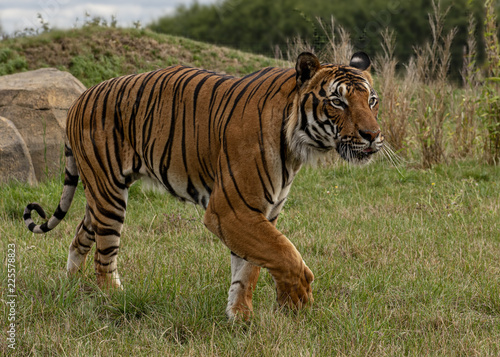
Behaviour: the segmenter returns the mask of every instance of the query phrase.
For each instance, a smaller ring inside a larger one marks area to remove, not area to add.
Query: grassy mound
[[[126,74],[144,72],[177,64],[198,67],[238,76],[246,74],[267,66],[282,66],[287,64],[258,55],[249,54],[237,50],[215,46],[179,37],[160,34],[144,29],[125,29],[97,26],[86,26],[82,28],[67,30],[54,30],[32,37],[23,37],[4,40],[0,42],[0,75],[9,74],[46,67],[53,67],[70,72],[88,87],[110,78]]]

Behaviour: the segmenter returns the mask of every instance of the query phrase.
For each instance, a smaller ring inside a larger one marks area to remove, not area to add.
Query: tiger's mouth
[[[349,142],[342,142],[337,145],[336,150],[341,157],[343,159],[351,163],[358,164],[364,164],[370,162],[374,154],[381,150],[372,146],[365,147],[359,148],[354,146]]]

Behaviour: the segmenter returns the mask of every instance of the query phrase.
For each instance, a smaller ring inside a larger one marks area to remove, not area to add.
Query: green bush
[[[28,68],[28,64],[25,57],[21,56],[15,51],[9,48],[0,48],[0,75],[4,75],[11,74],[27,70]]]
[[[124,58],[112,55],[108,56],[100,55],[97,58],[93,55],[89,54],[87,55],[79,55],[72,58],[69,68],[69,70],[76,78],[84,78],[83,83],[88,87],[92,85],[114,77],[118,77],[123,73],[122,68],[124,62]]]

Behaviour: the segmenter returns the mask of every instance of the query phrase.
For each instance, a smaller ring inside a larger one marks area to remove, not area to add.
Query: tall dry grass
[[[275,48],[275,58],[288,61],[294,63],[299,54],[305,51],[315,53],[321,62],[327,63],[342,64],[348,63],[354,51],[354,46],[352,43],[350,33],[342,26],[336,24],[333,15],[329,23],[325,23],[319,16],[316,20],[319,26],[318,28],[322,31],[326,39],[327,44],[317,51],[314,44],[299,36],[288,40],[284,52],[279,46]]]
[[[458,158],[463,158],[478,155],[480,127],[477,113],[479,112],[481,100],[481,83],[479,73],[477,69],[477,52],[476,31],[477,25],[474,16],[470,14],[467,35],[467,42],[463,54],[463,66],[460,73],[462,78],[463,91],[454,102],[453,112],[455,113],[455,139],[453,142],[453,148],[454,156]]]
[[[379,55],[375,57],[375,71],[378,84],[378,93],[380,97],[380,121],[381,127],[386,137],[386,141],[396,153],[406,156],[409,148],[408,136],[409,134],[409,128],[408,123],[413,111],[412,103],[412,99],[416,90],[415,84],[416,76],[416,68],[415,63],[412,59],[406,66],[405,75],[401,78],[398,77],[396,69],[398,62],[394,56],[394,52],[396,41],[395,33],[387,28],[382,34],[382,42],[383,54]]]
[[[429,14],[429,24],[432,36],[426,44],[414,48],[414,56],[405,64],[400,64],[395,56],[396,34],[388,29],[382,31],[381,42],[382,52],[374,57],[373,62],[375,85],[380,97],[379,122],[385,134],[389,153],[394,152],[400,157],[419,163],[421,167],[428,168],[440,163],[459,159],[472,158],[496,165],[500,163],[500,47],[497,34],[499,30],[493,0],[486,0],[483,9],[485,18],[482,35],[486,46],[486,63],[478,63],[476,36],[478,26],[472,14],[469,19],[467,42],[463,53],[462,86],[450,79],[451,45],[457,32],[455,28],[445,34],[444,25],[449,9],[442,9],[439,1],[433,1],[433,12]],[[333,16],[328,24],[317,18],[318,29],[322,30],[328,45],[316,54],[323,63],[348,63],[351,55],[357,50],[348,31],[336,23]],[[277,50],[277,56],[293,62],[299,53],[305,50],[314,52],[314,46],[299,37],[289,41],[285,54]]]
[[[321,29],[326,36],[328,45],[318,54],[321,61],[332,63],[343,64],[349,63],[351,56],[355,52],[350,33],[342,26],[336,25],[334,17],[332,16],[329,23],[325,23],[318,16],[317,20]]]
[[[451,59],[451,45],[456,33],[456,28],[444,35],[444,21],[448,10],[442,11],[439,3],[433,2],[434,12],[429,15],[429,23],[432,33],[432,39],[424,45],[415,48],[415,52],[417,72],[417,95],[420,102],[416,106],[416,117],[414,123],[417,134],[416,138],[421,151],[421,158],[423,167],[428,168],[443,161],[445,157],[445,122],[450,117],[449,106],[449,99],[452,94],[452,88],[448,82],[447,77]]]
[[[485,82],[482,95],[483,100],[482,115],[486,126],[487,132],[485,143],[485,154],[487,162],[491,164],[500,164],[500,46],[498,38],[498,23],[495,10],[495,2],[492,0],[485,0],[485,7],[484,36],[486,51],[486,65]]]

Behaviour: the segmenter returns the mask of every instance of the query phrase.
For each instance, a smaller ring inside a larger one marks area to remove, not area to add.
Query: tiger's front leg
[[[250,263],[239,257],[232,252],[231,255],[231,284],[228,295],[228,304],[226,310],[226,314],[230,320],[241,319],[246,320],[251,317],[253,311],[252,298],[259,276],[261,268]]]
[[[277,298],[278,304],[293,309],[300,309],[313,300],[311,284],[314,278],[313,273],[305,264],[295,246],[260,213],[248,209],[245,204],[239,204],[234,201],[228,203],[226,194],[219,194],[217,187],[213,192],[204,218],[204,222],[208,229],[218,236],[223,242],[234,253],[232,257],[232,283],[229,293],[227,312],[231,319],[240,315],[245,319],[252,315],[252,293],[258,278],[258,267],[267,268],[274,279],[276,284]],[[229,187],[225,187],[225,193],[228,192]]]

